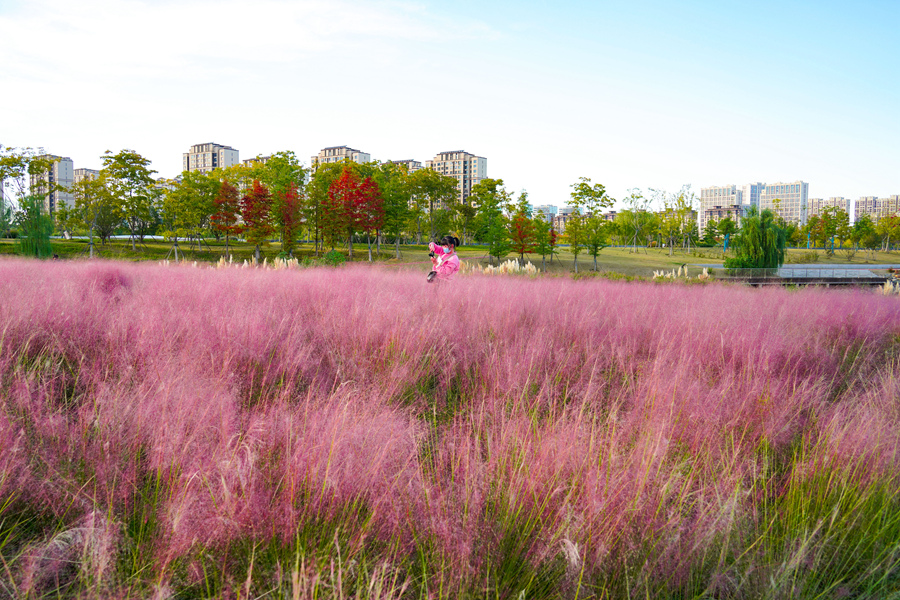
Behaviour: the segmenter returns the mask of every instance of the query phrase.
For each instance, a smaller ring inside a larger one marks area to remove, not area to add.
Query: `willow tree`
[[[742,220],[740,230],[732,244],[734,256],[726,259],[724,267],[729,268],[746,268],[775,269],[781,266],[785,261],[786,231],[777,223],[777,214],[768,209],[759,212],[754,206]]]
[[[18,245],[20,254],[27,256],[42,258],[50,257],[54,253],[50,240],[54,227],[53,218],[45,209],[43,196],[38,194],[24,197],[20,203],[20,211],[15,215],[19,231]]]

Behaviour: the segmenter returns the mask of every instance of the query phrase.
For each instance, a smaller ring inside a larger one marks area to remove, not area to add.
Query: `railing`
[[[809,279],[822,280],[845,279],[883,281],[888,275],[873,272],[872,268],[852,265],[840,265],[824,267],[820,266],[801,267],[792,265],[774,269],[734,268],[715,267],[708,270],[713,277],[725,279],[760,280],[802,280]]]

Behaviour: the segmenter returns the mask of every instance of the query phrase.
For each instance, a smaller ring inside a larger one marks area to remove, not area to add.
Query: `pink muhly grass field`
[[[465,276],[445,285],[427,286],[421,275],[358,267],[281,271],[168,267],[120,263],[2,260],[0,275],[0,598],[42,594],[107,597],[510,598],[724,598],[885,597],[900,590],[900,383],[900,302],[871,293],[513,278]]]

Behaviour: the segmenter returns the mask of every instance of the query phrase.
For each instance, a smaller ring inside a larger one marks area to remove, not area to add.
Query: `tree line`
[[[366,243],[369,261],[389,243],[399,259],[402,245],[433,240],[443,233],[453,232],[466,244],[483,244],[492,263],[512,254],[524,262],[526,254],[541,256],[543,268],[565,244],[577,271],[579,254],[591,255],[595,271],[600,251],[611,244],[626,246],[634,253],[653,246],[688,251],[693,247],[722,245],[737,250],[751,235],[731,217],[709,221],[701,237],[694,209],[698,201],[688,185],[673,193],[651,188],[646,194],[635,188],[622,200],[623,210],[604,214],[615,202],[602,185],[582,176],[571,188],[564,231],[558,232],[545,216],[533,213],[526,190],[516,196],[505,189],[503,180],[486,178],[474,185],[466,201],[460,201],[456,179],[425,168],[410,173],[405,164],[372,162],[360,164],[348,161],[304,167],[292,151],[278,152],[269,157],[206,172],[190,171],[173,180],[157,179],[149,160],[132,150],[104,153],[99,173],[65,188],[55,184],[31,190],[27,181],[48,171],[53,161],[37,149],[0,148],[0,175],[18,201],[0,201],[0,234],[9,232],[14,224],[28,234],[20,236],[25,254],[47,255],[51,233],[67,236],[85,234],[105,245],[114,234],[126,233],[134,250],[151,234],[171,241],[177,255],[180,242],[201,248],[211,238],[224,243],[226,254],[232,241],[239,238],[253,246],[256,257],[271,240],[279,240],[282,254],[292,256],[300,240],[313,244],[315,255],[344,246],[352,258],[354,243]],[[894,215],[874,221],[865,214],[852,225],[845,210],[829,207],[802,226],[782,220],[774,210],[764,219],[768,226],[777,226],[787,245],[824,247],[829,254],[842,249],[851,259],[858,250],[888,249],[900,234],[900,217]],[[53,215],[45,214],[44,198],[51,190],[72,193],[73,202],[57,206]]]

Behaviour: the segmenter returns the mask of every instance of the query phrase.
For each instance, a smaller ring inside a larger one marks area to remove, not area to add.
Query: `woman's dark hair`
[[[440,239],[440,245],[451,245],[455,247],[460,247],[460,240],[453,236],[447,235]]]

